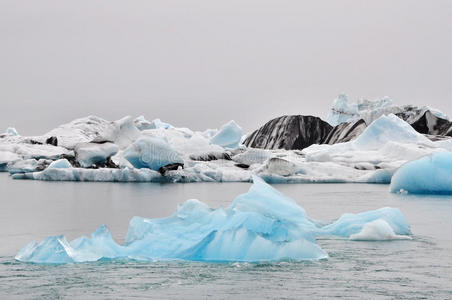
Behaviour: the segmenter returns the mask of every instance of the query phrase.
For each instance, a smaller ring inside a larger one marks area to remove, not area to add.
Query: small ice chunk
[[[386,240],[407,239],[411,239],[411,237],[407,235],[399,235],[395,234],[392,228],[385,220],[381,219],[376,220],[365,224],[361,231],[359,233],[353,234],[349,237],[350,240],[363,241],[382,241]]]
[[[16,129],[12,127],[8,127],[6,133],[9,135],[13,136],[17,136],[19,135]]]
[[[47,168],[50,169],[61,169],[72,168],[72,166],[68,160],[66,159],[59,159],[57,160],[52,162]]]

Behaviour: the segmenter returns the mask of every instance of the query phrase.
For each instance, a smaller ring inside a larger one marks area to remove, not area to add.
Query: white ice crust
[[[135,118],[127,117],[111,122],[95,116],[87,116],[62,125],[42,136],[30,137],[6,134],[0,136],[0,171],[9,171],[17,179],[95,181],[209,182],[251,181],[253,174],[259,175],[268,182],[279,183],[324,182],[349,182],[390,183],[393,175],[399,167],[410,161],[432,154],[452,150],[452,139],[444,138],[434,142],[414,130],[408,123],[391,113],[395,107],[387,97],[376,102],[365,101],[350,105],[344,96],[339,96],[334,107],[342,113],[331,115],[335,123],[366,115],[368,125],[362,134],[352,141],[330,145],[313,145],[302,150],[268,150],[248,148],[240,143],[243,137],[242,129],[233,120],[217,129],[195,131],[182,127],[176,127],[158,120],[148,121],[142,116]],[[73,167],[61,169],[45,168],[51,162],[61,158],[66,158]],[[49,137],[57,137],[57,146],[45,143]],[[164,169],[164,177],[157,171],[168,165],[174,165],[169,169]],[[108,159],[108,167],[104,167]]]

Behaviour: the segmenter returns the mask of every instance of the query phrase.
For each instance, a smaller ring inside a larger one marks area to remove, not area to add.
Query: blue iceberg
[[[417,160],[412,161],[399,168],[392,177],[390,189],[394,193],[400,192],[404,193],[421,194],[452,194],[452,152],[441,152],[426,156],[425,156]]]
[[[172,216],[159,219],[150,219],[135,217],[131,219],[125,243],[121,246],[114,241],[107,227],[103,225],[93,233],[91,238],[81,237],[69,242],[62,236],[49,237],[41,242],[32,242],[20,250],[16,257],[18,261],[40,263],[69,263],[94,261],[109,259],[130,259],[150,261],[158,260],[225,261],[272,261],[285,259],[298,260],[315,260],[327,258],[327,253],[315,242],[318,236],[336,236],[348,238],[352,235],[361,233],[369,223],[378,220],[384,226],[373,226],[372,234],[378,238],[380,227],[396,236],[411,234],[409,226],[404,217],[398,209],[388,208],[357,214],[346,214],[335,222],[325,226],[309,218],[304,209],[260,179],[254,176],[254,183],[248,192],[237,197],[229,207],[225,208],[212,209],[198,200],[189,200],[182,204]],[[379,234],[388,240],[388,234]]]
[[[227,123],[223,125],[220,129],[212,138],[211,143],[221,146],[224,148],[237,148],[241,140],[243,135],[242,128],[232,120]]]

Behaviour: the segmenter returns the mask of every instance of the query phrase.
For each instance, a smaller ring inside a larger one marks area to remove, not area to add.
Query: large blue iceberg
[[[391,181],[391,192],[403,192],[415,194],[452,194],[452,152],[441,152],[423,157],[417,160],[412,161],[404,165],[396,171]]]
[[[401,212],[395,208],[387,208],[356,214],[346,214],[333,223],[324,225],[309,218],[303,208],[255,176],[254,183],[248,192],[237,197],[229,207],[225,208],[212,209],[198,200],[189,200],[182,204],[172,216],[160,219],[132,218],[124,245],[118,245],[113,239],[107,227],[103,225],[93,233],[91,238],[83,237],[78,238],[69,243],[64,236],[49,237],[40,243],[32,242],[20,250],[16,257],[18,261],[40,263],[67,263],[95,261],[109,259],[132,259],[149,261],[175,259],[197,261],[270,261],[286,259],[297,260],[316,260],[329,257],[316,241],[317,236],[334,236],[350,238],[355,234],[356,239],[377,240],[382,235],[384,240],[410,235],[410,228]],[[365,226],[373,222],[371,230]]]

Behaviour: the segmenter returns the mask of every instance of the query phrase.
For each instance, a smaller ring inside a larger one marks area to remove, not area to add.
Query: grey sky
[[[249,132],[272,118],[284,114],[312,114],[325,117],[333,99],[338,93],[345,92],[352,98],[389,96],[398,104],[426,104],[452,115],[452,1],[248,1],[244,0],[212,1],[113,1],[42,1],[0,0],[0,132],[12,125],[22,134],[41,134],[58,125],[78,117],[93,114],[112,120],[127,115],[145,115],[149,120],[158,117],[175,125],[199,129],[218,127],[233,118]]]

